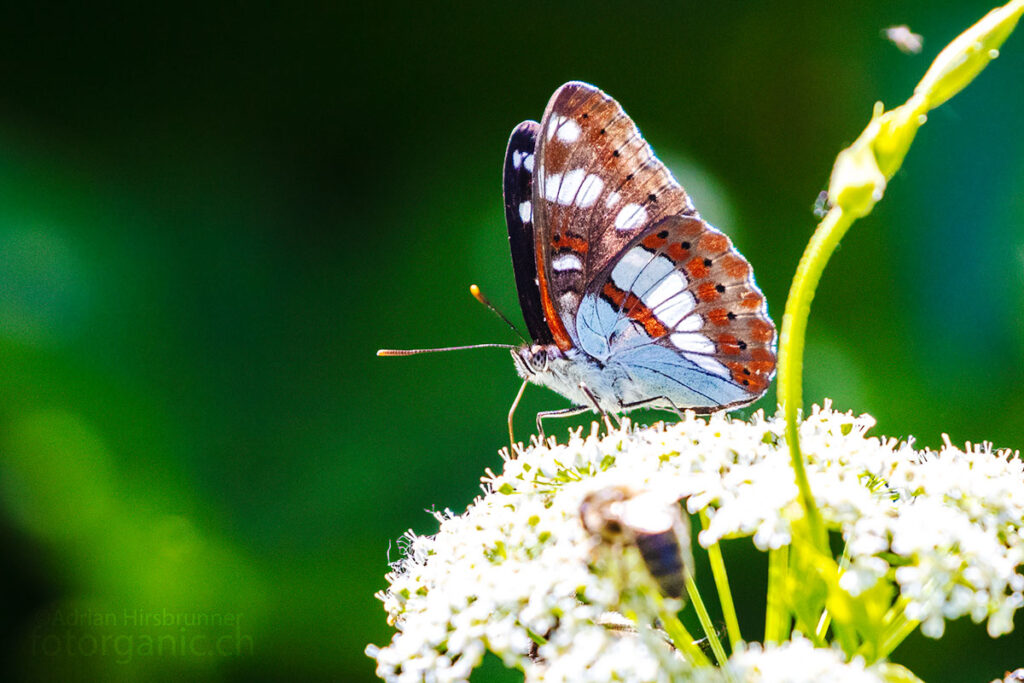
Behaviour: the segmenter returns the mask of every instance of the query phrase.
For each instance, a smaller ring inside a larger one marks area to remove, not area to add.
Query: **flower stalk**
[[[711,648],[719,666],[723,666],[727,660],[726,654],[704,603],[691,573],[687,571],[684,577],[686,589]]]
[[[735,651],[742,639],[738,618],[736,613],[720,543],[716,542],[707,547],[710,565],[718,594],[731,650]],[[702,511],[699,513],[702,529],[707,530],[710,523],[706,512]]]
[[[681,622],[676,614],[665,609],[663,601],[656,597],[663,627],[671,639],[673,644],[686,658],[690,662],[696,666],[708,667],[712,665],[704,653],[696,644],[696,641]]]

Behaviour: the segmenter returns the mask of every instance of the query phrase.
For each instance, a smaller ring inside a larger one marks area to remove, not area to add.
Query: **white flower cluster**
[[[866,668],[859,657],[848,663],[843,661],[842,653],[835,649],[816,648],[810,640],[797,636],[792,641],[763,648],[757,644],[748,645],[734,654],[729,661],[728,668],[733,680],[744,681],[774,681],[790,683],[816,683],[822,681],[833,683],[873,683],[886,680],[902,680],[888,675],[891,665],[884,664]],[[911,677],[903,680],[915,680]]]
[[[1012,631],[1014,614],[1024,603],[1024,577],[1017,570],[1024,561],[1024,541],[1020,532],[1024,522],[1024,465],[1018,454],[992,450],[990,443],[957,449],[946,438],[940,451],[914,451],[911,445],[888,441],[858,455],[857,463],[886,483],[887,504],[855,509],[853,519],[843,519],[843,530],[853,562],[839,583],[852,594],[869,587],[895,566],[895,578],[902,596],[909,600],[906,616],[922,622],[922,633],[934,638],[943,636],[944,620],[969,615],[976,624],[987,618],[987,631],[992,638]],[[883,558],[891,554],[898,562],[888,562]]]
[[[619,603],[619,584],[588,571],[592,541],[579,522],[579,508],[585,494],[595,487],[582,485],[550,486],[520,491],[493,480],[486,487],[490,493],[474,502],[464,515],[437,514],[441,530],[433,537],[406,536],[407,552],[388,576],[391,586],[382,596],[391,622],[399,631],[388,647],[367,649],[378,661],[378,675],[393,681],[464,681],[481,661],[485,648],[501,656],[507,664],[532,673],[532,678],[554,681],[604,681],[622,679],[669,680],[666,664],[679,670],[683,665],[666,644],[652,637],[622,637],[606,625],[605,611]],[[585,441],[598,444],[596,436]]]
[[[406,553],[388,576],[390,588],[379,595],[397,632],[388,646],[366,649],[378,662],[377,674],[389,681],[465,681],[488,649],[535,681],[664,680],[718,680],[719,669],[692,669],[657,630],[650,595],[657,593],[639,558],[623,552],[616,568],[602,561],[598,543],[580,524],[579,507],[586,494],[610,485],[627,485],[685,499],[689,512],[705,511],[711,523],[697,538],[705,548],[720,539],[749,536],[762,551],[790,544],[797,497],[781,416],[766,418],[758,412],[747,422],[719,414],[707,419],[690,416],[673,425],[634,429],[627,424],[606,436],[573,434],[565,445],[532,445],[506,460],[503,473],[484,478],[484,492],[463,515],[442,514],[436,536],[408,536]],[[969,614],[977,623],[986,619],[992,636],[1011,631],[1014,612],[1021,606],[1024,577],[1016,571],[1024,560],[1024,477],[1020,458],[985,446],[959,450],[948,444],[938,452],[913,450],[912,444],[866,436],[873,418],[833,412],[827,404],[802,421],[801,438],[810,485],[828,527],[842,531],[850,563],[839,584],[854,596],[883,579],[896,581],[909,618],[923,622],[924,633],[938,638],[946,620]],[[727,665],[736,680],[877,680],[877,668],[843,660],[832,650],[813,650],[809,641],[798,639],[782,646],[738,648]],[[637,628],[612,628],[608,614],[629,614]]]

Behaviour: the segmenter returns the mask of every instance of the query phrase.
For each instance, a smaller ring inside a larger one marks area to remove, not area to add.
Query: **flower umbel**
[[[823,616],[824,598],[804,589],[786,593],[786,612],[808,637],[764,648],[737,643],[724,668],[714,668],[670,627],[680,603],[663,597],[635,547],[609,554],[580,521],[580,505],[588,494],[611,485],[626,485],[683,500],[687,511],[706,519],[697,543],[711,549],[720,539],[748,537],[762,551],[799,553],[802,515],[788,458],[783,415],[766,418],[759,411],[748,421],[716,415],[707,420],[690,415],[675,425],[634,428],[627,423],[606,436],[573,434],[566,443],[534,445],[505,460],[503,472],[484,478],[484,493],[461,515],[439,514],[436,536],[407,536],[406,553],[388,576],[390,587],[379,595],[397,632],[388,646],[368,648],[385,680],[466,680],[487,649],[532,680],[773,680],[771,660],[783,649],[819,647],[820,656],[789,658],[790,667],[817,667],[814,673],[790,669],[788,680],[814,680],[826,666],[836,668],[829,678],[878,681],[892,672],[884,657],[920,622],[925,635],[940,637],[945,621],[968,615],[995,636],[1011,631],[1014,612],[1024,603],[1024,544],[1017,531],[1024,523],[1024,468],[1019,456],[984,445],[958,449],[948,442],[938,451],[914,449],[913,443],[868,436],[873,418],[835,412],[826,404],[800,422],[800,437],[809,480],[826,527],[847,542],[837,591],[862,607],[847,614],[833,595]],[[841,651],[828,648],[829,622],[853,628],[859,637]],[[800,616],[810,611],[817,620],[809,630]]]

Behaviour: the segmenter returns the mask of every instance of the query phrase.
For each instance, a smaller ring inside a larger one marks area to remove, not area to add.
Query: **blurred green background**
[[[508,133],[522,119],[539,117],[552,91],[567,79],[589,80],[620,100],[710,220],[729,233],[752,263],[778,323],[796,263],[815,223],[812,207],[836,153],[862,130],[877,99],[893,106],[907,97],[938,49],[991,8],[989,4],[836,0],[817,2],[443,4],[389,3],[44,5],[6,2],[0,14],[0,492],[2,675],[34,680],[373,680],[373,663],[362,651],[391,637],[376,592],[406,528],[425,533],[437,528],[425,509],[464,509],[506,438],[503,418],[519,383],[506,353],[492,350],[406,359],[375,359],[376,348],[512,341],[509,332],[466,294],[473,281],[504,311],[519,319],[503,221],[500,166]],[[875,415],[879,433],[916,437],[920,445],[987,440],[1012,448],[1024,445],[1024,132],[1024,35],[1015,35],[981,79],[931,116],[882,204],[847,237],[824,278],[811,320],[806,370],[807,403],[831,396],[838,407]],[[971,622],[956,622],[942,642],[912,636],[894,655],[928,680],[988,680],[1024,663],[1023,618],[1012,636],[994,642]],[[763,622],[764,559],[740,542],[725,549],[749,634]],[[880,37],[881,28],[902,22],[926,36],[922,55],[904,55]],[[534,387],[518,412],[518,436],[529,435],[535,411],[565,406],[563,399]]]

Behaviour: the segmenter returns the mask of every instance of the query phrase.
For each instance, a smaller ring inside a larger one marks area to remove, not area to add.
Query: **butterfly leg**
[[[524,380],[509,410],[507,421],[510,440],[510,448],[509,452],[510,458],[515,459],[515,452],[514,448],[515,442],[513,428],[513,422],[514,414],[523,395],[529,380]]]
[[[593,409],[589,406],[575,406],[569,408],[558,410],[538,412],[536,419],[536,423],[539,437],[542,442],[545,439],[545,435],[542,424],[542,420],[546,418],[565,417],[569,417],[581,414]]]
[[[675,412],[680,419],[685,419],[685,412],[675,404],[671,399],[666,396],[657,396],[648,399],[644,399],[640,401],[629,403],[620,403],[620,408],[624,411],[629,411],[638,408],[647,407],[651,407],[650,404],[660,401],[668,402],[671,411]]]
[[[602,409],[596,397],[586,384],[582,382],[578,386],[588,398],[592,405],[592,409],[596,412],[601,415],[605,422],[609,432],[613,429],[612,422],[612,418],[609,413]],[[619,428],[620,424],[617,424],[614,428]]]

